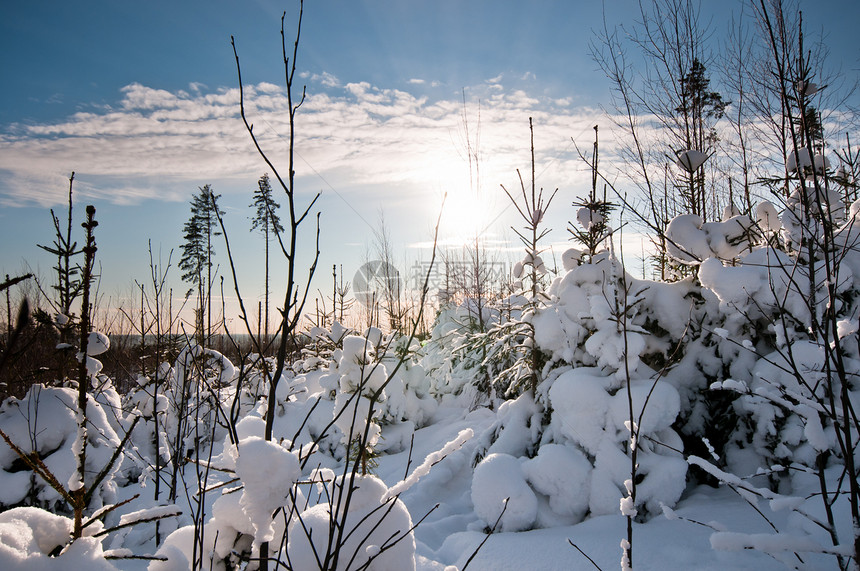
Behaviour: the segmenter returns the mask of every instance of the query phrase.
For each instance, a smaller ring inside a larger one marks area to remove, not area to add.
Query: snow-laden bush
[[[239,371],[228,358],[217,351],[197,346],[188,346],[182,350],[173,364],[162,363],[152,377],[138,376],[137,385],[122,399],[122,409],[128,412],[123,429],[130,424],[129,418],[139,417],[132,436],[133,451],[125,456],[122,469],[128,478],[148,480],[155,478],[155,465],[176,473],[182,469],[182,458],[193,456],[213,443],[221,440],[229,429],[224,410],[229,410],[234,403],[239,407],[238,414],[251,411],[253,395],[244,387],[235,387],[235,381],[240,375]],[[169,482],[176,484],[176,477],[171,477]],[[177,490],[171,490],[171,495],[175,496]]]
[[[407,571],[415,569],[415,542],[410,513],[400,499],[387,496],[388,489],[382,481],[371,475],[353,477],[348,475],[338,477],[330,486],[326,496],[332,498],[330,502],[321,502],[305,510],[291,520],[286,551],[294,569],[322,569],[320,558],[325,561],[328,554],[329,569],[341,570],[366,568],[381,571]],[[330,530],[336,521],[335,537],[330,539]],[[337,551],[335,566],[334,555]]]
[[[303,359],[300,366],[302,371],[311,371],[325,365],[332,357],[333,352],[338,349],[342,349],[343,340],[348,336],[357,333],[351,329],[344,326],[335,320],[329,328],[315,326],[308,331],[309,343],[302,350]]]
[[[160,371],[161,384],[159,388],[151,377],[138,376],[136,386],[129,391],[123,399],[123,409],[141,418],[133,429],[131,440],[134,447],[133,452],[124,456],[122,469],[131,479],[149,478],[156,464],[156,454],[160,455],[158,460],[159,466],[167,466],[171,459],[171,449],[167,426],[170,410],[170,403],[164,389],[164,381],[171,367],[165,364]]]
[[[809,473],[818,479],[823,517],[797,507],[804,502],[770,501],[774,512],[788,505],[798,520],[812,522],[827,533],[828,548],[806,532],[791,542],[797,549],[837,553],[840,567],[845,568],[848,551],[838,546],[845,538],[835,520],[840,500],[857,515],[858,509],[856,450],[860,428],[853,408],[860,400],[857,316],[860,312],[860,242],[857,230],[857,203],[846,208],[841,194],[828,186],[826,157],[816,157],[814,170],[807,149],[789,157],[789,192],[780,215],[772,204],[762,203],[756,209],[757,228],[744,237],[746,254],[720,260],[718,252],[702,253],[697,273],[704,299],[711,301],[709,332],[721,362],[711,370],[711,391],[703,391],[706,400],[731,404],[723,409],[736,422],[725,424],[723,432],[729,435],[716,452],[707,442],[710,461],[691,455],[691,463],[750,498],[773,496],[774,490],[791,494]],[[829,470],[841,471],[849,483],[828,483]],[[765,544],[748,546],[772,552]],[[854,544],[858,542],[855,517]],[[737,476],[750,477],[749,484]]]
[[[367,464],[378,446],[383,450],[397,451],[415,428],[424,425],[436,409],[438,403],[431,395],[431,386],[426,372],[417,360],[419,347],[405,347],[406,337],[384,337],[379,329],[371,328],[362,335],[347,335],[340,341],[340,347],[333,350],[330,364],[319,377],[319,385],[323,393],[320,397],[333,400],[333,429],[322,445],[331,449],[335,457],[342,458],[347,450]],[[392,432],[403,433],[397,438],[381,443],[380,436],[385,427],[405,427],[409,435],[395,428]],[[363,439],[367,430],[365,450],[357,450],[358,442]],[[334,451],[335,446],[341,447],[342,452]],[[317,427],[319,434],[324,427]]]
[[[104,558],[105,554],[100,540],[91,536],[101,531],[102,526],[98,522],[87,529],[86,535],[69,544],[73,526],[73,520],[35,507],[18,507],[0,513],[0,560],[5,571],[38,571],[80,569],[92,571],[111,571],[118,569]]]
[[[742,475],[766,470],[775,486],[789,473],[769,471],[771,467],[799,463],[813,469],[819,460],[840,455],[833,425],[845,394],[854,399],[858,386],[853,380],[860,371],[856,341],[860,262],[854,206],[846,209],[838,193],[810,184],[795,186],[780,216],[772,204],[765,202],[757,206],[757,230],[747,235],[746,253],[725,261],[710,256],[699,263],[697,274],[705,300],[715,299],[717,306],[709,306],[711,342],[716,345],[717,367],[711,367],[709,378],[713,402],[732,402],[730,413],[737,421],[726,426],[728,438],[717,454],[729,469]]]
[[[753,225],[749,217],[742,215],[734,215],[723,221],[705,222],[697,215],[688,214],[679,216],[671,220],[666,229],[667,248],[669,256],[682,263],[695,265],[708,258],[716,258],[730,260],[740,255],[749,245],[748,239]]]
[[[472,482],[471,495],[476,514],[491,527],[498,525],[499,531],[522,531],[532,527],[537,517],[538,505],[537,497],[527,483],[520,460],[508,454],[495,453],[486,457],[476,466]]]
[[[583,455],[593,459],[593,470],[578,470],[572,486],[588,489],[588,511],[595,515],[617,513],[619,500],[625,493],[624,483],[630,476],[629,441],[627,387],[613,389],[617,382],[614,377],[601,375],[599,371],[581,367],[564,373],[555,380],[549,392],[553,413],[549,429],[555,436],[555,441],[570,446],[574,455]],[[686,485],[686,463],[679,451],[684,447],[672,427],[680,411],[680,400],[676,389],[666,381],[645,379],[629,381],[634,405],[634,418],[638,419],[638,481],[637,508],[648,514],[660,513],[660,504],[675,505]]]
[[[289,443],[278,444],[247,433],[262,431],[263,424],[253,417],[248,417],[236,427],[242,437],[236,446],[225,441],[224,452],[212,462],[218,469],[234,473],[238,479],[237,484],[225,490],[213,505],[211,518],[202,525],[202,545],[195,545],[195,525],[182,526],[166,538],[158,553],[168,559],[165,563],[156,562],[150,566],[150,570],[190,568],[195,554],[206,553],[207,567],[211,556],[212,569],[232,569],[242,561],[258,557],[261,545],[282,536],[285,530],[284,517],[272,517],[279,509],[288,514],[295,513],[294,505],[303,505],[304,499],[296,484],[301,473],[297,453],[288,451]],[[276,556],[279,548],[276,540],[269,548],[268,556]]]
[[[430,378],[430,394],[444,402],[457,402],[470,406],[480,401],[487,402],[487,398],[491,391],[489,384],[496,363],[487,363],[487,345],[493,342],[486,334],[486,328],[482,330],[477,319],[469,308],[470,299],[458,305],[452,303],[442,307],[436,315],[430,339],[425,348],[422,363]],[[496,309],[484,306],[485,326],[491,327],[500,321],[501,312]]]
[[[738,425],[731,439],[735,442],[726,459],[734,472],[750,473],[776,465],[788,465],[796,462],[815,468],[818,454],[837,450],[832,416],[826,403],[832,402],[839,411],[842,397],[836,372],[842,368],[850,385],[846,390],[852,399],[860,398],[854,379],[860,372],[856,343],[856,308],[854,304],[859,287],[846,263],[831,290],[839,297],[831,300],[828,294],[827,273],[822,262],[813,262],[819,279],[811,281],[807,266],[796,264],[788,254],[761,248],[742,258],[738,266],[725,266],[714,260],[705,260],[699,271],[702,283],[718,296],[722,316],[721,333],[754,363],[744,371],[735,368],[734,373],[712,386],[716,390],[729,390],[736,395],[734,410],[746,422]],[[835,332],[840,338],[840,360],[820,335],[810,332],[826,318],[845,324]],[[857,256],[855,252],[846,251],[846,261]],[[739,282],[747,286],[731,293]]]
[[[538,499],[533,516],[524,526],[575,523],[588,514],[618,513],[620,499],[628,493],[624,482],[631,478],[631,425],[637,449],[637,492],[635,508],[641,518],[661,512],[661,504],[674,505],[686,486],[687,467],[681,452],[685,446],[674,425],[696,400],[690,395],[707,386],[702,376],[671,379],[648,364],[668,367],[680,361],[685,353],[677,349],[693,340],[691,318],[699,314],[701,302],[690,280],[671,285],[632,279],[608,251],[591,256],[590,263],[581,263],[581,257],[572,255],[568,271],[554,280],[547,291],[548,299],[532,317],[536,348],[545,358],[536,395],[525,394],[500,406],[494,423],[482,437],[484,461],[499,454],[526,459],[523,483]],[[486,508],[504,498],[483,499],[479,490],[476,511],[489,527],[499,512]],[[566,484],[578,493],[576,502],[565,496],[558,486],[561,465],[569,467]],[[632,424],[627,399],[633,402]],[[473,491],[483,487],[474,483]]]
[[[393,333],[380,359],[386,365],[391,377],[386,388],[387,397],[384,418],[391,423],[409,421],[419,428],[425,426],[437,409],[438,404],[432,393],[431,379],[422,363],[425,352],[417,340],[408,338],[409,336]]]
[[[541,379],[541,370],[546,360],[545,354],[536,346],[533,322],[536,310],[544,306],[548,297],[544,291],[549,278],[546,265],[536,245],[526,242],[525,257],[514,264],[512,275],[513,294],[483,302],[481,320],[475,319],[474,300],[467,298],[458,307],[448,306],[439,312],[431,339],[431,347],[440,347],[448,360],[447,370],[443,365],[445,385],[436,393],[462,395],[472,399],[470,405],[495,405],[500,399],[513,398],[529,390],[533,391]],[[544,212],[538,208],[527,219],[535,225],[540,223]],[[428,364],[432,371],[434,364]]]
[[[57,479],[60,485],[66,486],[76,475],[76,459],[72,445],[78,436],[77,415],[77,391],[69,388],[33,385],[22,399],[9,398],[0,407],[0,428],[18,448],[28,454],[35,454]],[[69,508],[57,490],[27,468],[16,453],[5,442],[0,448],[0,507],[5,508],[21,505],[34,505],[60,513],[68,513]],[[107,466],[120,443],[120,439],[108,419],[108,415],[100,403],[91,397],[87,402],[87,415],[89,430],[87,430],[86,483],[88,489],[98,473]],[[91,507],[97,508],[114,500],[116,489],[114,480],[118,467],[117,463],[110,467],[108,474],[93,495]]]
[[[332,355],[332,362],[327,373],[320,378],[320,385],[334,401],[333,422],[338,432],[340,443],[350,454],[361,462],[365,471],[372,462],[372,457],[381,432],[380,422],[387,398],[385,386],[388,376],[386,366],[378,358],[373,331],[368,336],[348,335],[342,341],[342,348],[335,349]]]
[[[522,463],[522,469],[527,481],[537,493],[546,497],[549,508],[558,519],[570,524],[580,521],[588,510],[591,480],[592,465],[585,454],[575,447],[555,444],[545,444],[535,457]]]
[[[471,436],[468,430],[416,469],[410,477],[391,489],[375,476],[349,473],[335,477],[331,469],[311,469],[303,480],[299,456],[288,441],[267,442],[255,434],[263,430],[264,420],[249,416],[237,423],[238,445],[225,442],[224,452],[212,460],[212,466],[235,475],[236,481],[224,488],[212,507],[212,516],[198,528],[193,525],[181,527],[167,537],[157,554],[167,560],[153,562],[148,569],[154,571],[190,568],[195,556],[204,560],[206,568],[226,570],[236,568],[258,557],[261,546],[268,545],[268,556],[290,564],[295,569],[318,569],[327,564],[330,569],[354,569],[369,564],[369,569],[392,570],[415,569],[415,544],[411,515],[397,495],[407,489],[430,470],[431,461],[437,462]]]
[[[172,454],[183,456],[190,454],[213,441],[221,439],[224,433],[223,418],[219,421],[218,408],[233,395],[234,388],[231,384],[238,375],[238,371],[229,359],[217,351],[195,345],[186,347],[178,356],[173,367],[166,375],[166,391],[170,405],[170,413],[167,417],[166,431],[174,437]]]

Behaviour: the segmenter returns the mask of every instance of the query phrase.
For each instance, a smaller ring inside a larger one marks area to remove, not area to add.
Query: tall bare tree
[[[240,111],[242,120],[256,149],[273,174],[286,196],[287,224],[284,237],[277,231],[276,236],[287,263],[287,272],[283,306],[280,310],[281,322],[278,328],[278,344],[275,369],[269,379],[269,394],[266,417],[265,438],[271,441],[276,405],[276,389],[289,358],[288,349],[296,345],[296,334],[319,258],[319,214],[317,214],[317,224],[315,254],[308,270],[306,283],[301,287],[298,282],[297,257],[299,253],[298,230],[309,214],[319,196],[318,192],[305,208],[300,210],[296,200],[295,171],[295,137],[296,115],[305,99],[306,93],[304,87],[297,101],[294,91],[294,83],[303,12],[303,1],[300,5],[291,57],[288,56],[284,24],[287,13],[282,14],[281,26],[282,50],[288,108],[289,129],[286,178],[282,175],[263,149],[246,114],[240,64],[235,39],[231,38],[237,70],[240,93]]]
[[[285,230],[276,211],[280,206],[273,198],[268,172],[258,180],[258,187],[254,194],[254,199],[251,206],[256,208],[252,221],[251,230],[259,230],[264,237],[265,249],[264,314],[264,334],[269,335],[269,292],[269,246],[272,238]]]

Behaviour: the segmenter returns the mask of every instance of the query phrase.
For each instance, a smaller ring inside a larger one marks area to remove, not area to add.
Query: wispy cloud
[[[311,80],[319,83],[323,86],[329,88],[339,87],[341,84],[337,77],[332,74],[328,72],[324,72],[321,74],[315,74],[311,75]]]
[[[133,203],[144,199],[183,200],[189,188],[208,182],[254,181],[264,169],[239,118],[239,93],[237,88],[210,89],[198,83],[174,92],[134,83],[123,88],[118,103],[71,115],[63,121],[35,125],[11,124],[0,137],[0,203],[9,206],[37,203],[46,206],[62,203],[69,172],[78,171],[76,187],[84,194],[119,203]],[[320,90],[311,89],[297,116],[297,148],[302,162],[346,194],[351,188],[377,185],[382,189],[421,189],[439,193],[469,186],[469,171],[464,142],[463,103],[458,97],[430,100],[427,96],[396,89],[381,88],[365,82],[341,85],[333,75],[323,74],[310,79]],[[516,169],[528,167],[528,117],[534,117],[538,163],[549,164],[572,158],[570,137],[590,132],[598,111],[571,108],[568,101],[545,99],[520,90],[508,92],[496,88],[500,77],[470,90],[466,110],[477,124],[477,111],[480,106],[481,180],[496,189],[500,182],[515,183]],[[245,87],[246,113],[263,145],[276,157],[285,150],[289,130],[286,98],[282,86],[262,83]],[[583,167],[578,162],[553,172],[553,185],[573,184]],[[412,80],[419,92],[423,86]],[[297,168],[301,176],[309,170]]]

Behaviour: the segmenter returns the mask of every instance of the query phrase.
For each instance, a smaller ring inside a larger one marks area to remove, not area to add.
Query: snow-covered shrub
[[[452,380],[458,379],[453,384],[460,387],[459,393],[465,397],[471,397],[471,405],[492,405],[497,396],[493,380],[497,371],[496,366],[502,364],[488,359],[488,348],[496,341],[489,331],[494,330],[501,319],[501,312],[487,303],[481,307],[482,315],[480,320],[475,318],[473,309],[474,301],[468,298],[455,308],[451,317],[454,328],[449,329],[441,342],[446,348],[451,360]]]
[[[530,288],[485,305],[481,325],[472,317],[467,305],[469,300],[456,307],[450,305],[441,309],[435,321],[424,364],[434,380],[433,393],[444,399],[457,396],[473,405],[496,405],[499,399],[512,398],[536,386],[545,357],[535,346],[532,322],[535,308],[541,306],[544,298],[543,283],[538,281],[535,300],[531,301]],[[514,276],[518,281],[515,287],[523,288],[522,277],[538,273],[542,279],[547,271],[539,255],[528,254],[514,266]]]
[[[382,571],[407,571],[415,569],[415,542],[411,517],[406,507],[399,498],[387,496],[388,487],[373,475],[355,476],[338,476],[324,496],[331,498],[331,502],[321,502],[305,510],[291,520],[286,550],[293,567],[297,569],[313,569],[322,568],[340,570],[367,568]],[[333,538],[329,535],[334,523],[336,530]]]
[[[325,365],[332,357],[334,351],[342,347],[343,340],[349,335],[357,333],[335,320],[329,328],[319,327],[313,327],[308,331],[309,343],[302,350],[303,361],[301,361],[301,371],[310,371]]]
[[[468,405],[476,400],[476,376],[486,377],[486,372],[482,370],[483,357],[470,346],[470,335],[477,331],[476,323],[462,306],[449,304],[442,307],[437,313],[422,363],[431,380],[430,390],[431,394],[442,401],[461,400]]]
[[[476,466],[472,482],[471,495],[476,514],[492,528],[498,523],[499,531],[522,531],[532,527],[537,517],[538,503],[536,495],[528,485],[519,459],[508,454],[496,453],[486,457]]]
[[[406,335],[400,335],[395,332],[385,346],[380,359],[386,365],[390,378],[385,389],[386,399],[383,414],[383,422],[390,425],[409,421],[417,428],[424,427],[437,409],[438,403],[431,393],[432,389],[430,377],[422,364],[425,352],[418,341]]]
[[[171,459],[171,448],[167,430],[167,421],[170,403],[164,389],[164,380],[171,368],[165,363],[159,370],[160,381],[157,385],[151,377],[139,376],[136,385],[123,398],[123,409],[140,418],[133,430],[131,441],[134,447],[133,452],[124,456],[122,469],[129,479],[136,480],[142,477],[146,479],[155,477],[156,455],[159,455],[158,466],[162,467],[167,466]]]
[[[65,486],[76,477],[76,459],[72,445],[78,436],[77,415],[77,391],[67,388],[33,385],[22,399],[9,398],[0,407],[0,428],[18,448],[27,454],[35,454],[57,479],[60,485]],[[4,508],[21,505],[33,505],[61,513],[69,513],[69,508],[56,489],[26,467],[20,457],[4,442],[0,447],[0,505]],[[90,397],[87,403],[87,417],[88,421],[85,481],[88,489],[98,473],[107,466],[120,443],[120,439],[114,430],[102,405]],[[116,462],[93,495],[91,507],[97,508],[114,500],[117,485],[113,480],[119,466]]]
[[[301,473],[297,453],[288,451],[289,442],[281,443],[270,442],[250,433],[262,431],[264,424],[253,417],[247,417],[236,426],[241,438],[236,446],[225,441],[224,452],[211,462],[219,469],[235,474],[238,479],[237,485],[227,488],[213,504],[211,518],[202,524],[202,545],[195,545],[195,534],[199,532],[194,525],[183,526],[169,535],[158,552],[169,559],[166,563],[154,563],[149,569],[161,569],[190,568],[196,550],[198,558],[202,553],[208,569],[211,560],[212,569],[233,569],[243,561],[258,557],[261,545],[275,539],[269,547],[269,556],[276,556],[279,549],[277,539],[284,535],[285,528],[284,517],[272,517],[279,509],[288,514],[295,514],[294,505],[303,505],[304,499],[296,484]]]
[[[342,347],[334,350],[328,373],[320,378],[320,386],[329,392],[334,401],[334,425],[339,431],[341,444],[350,452],[351,456],[361,462],[363,471],[372,466],[373,450],[379,439],[381,431],[380,423],[387,396],[384,385],[388,379],[387,367],[378,358],[372,333],[368,336],[348,335],[342,341]]]
[[[271,514],[276,510],[289,505],[290,495],[293,486],[300,476],[299,460],[297,454],[286,451],[281,445],[252,436],[241,440],[236,448],[235,472],[242,482],[243,490],[239,503],[254,529],[254,546],[270,541],[274,538],[274,532]],[[266,470],[261,470],[260,466],[265,466]]]
[[[615,376],[605,376],[595,369],[579,368],[564,373],[555,380],[549,392],[553,413],[549,429],[557,443],[570,447],[572,456],[591,458],[593,470],[577,470],[578,480],[571,484],[577,487],[588,487],[588,511],[593,514],[617,513],[619,500],[625,493],[625,482],[630,476],[630,432],[628,428],[628,387],[619,387]],[[629,389],[633,397],[634,415],[637,423],[638,477],[637,509],[644,514],[661,513],[660,504],[675,505],[686,485],[686,464],[680,451],[683,447],[680,437],[672,428],[680,409],[680,400],[676,389],[665,380],[631,379]]]
[[[254,434],[263,430],[264,420],[248,416],[236,426],[240,439],[237,446],[225,441],[224,452],[212,460],[213,467],[236,475],[236,483],[224,488],[212,507],[212,516],[198,529],[191,525],[181,527],[167,537],[156,555],[167,558],[166,562],[153,562],[149,568],[153,571],[191,567],[195,555],[211,569],[233,569],[257,558],[262,545],[268,545],[268,556],[291,564],[294,569],[317,569],[327,560],[331,569],[354,569],[372,561],[369,569],[415,569],[415,545],[410,514],[403,503],[377,477],[349,474],[336,477],[330,469],[311,470],[309,477],[316,490],[301,491],[308,482],[302,482],[299,455],[287,440],[277,443],[264,440]],[[417,468],[413,481],[429,470],[429,465]],[[333,524],[343,532],[330,537],[329,532]],[[399,488],[407,489],[411,481],[403,481]],[[462,438],[452,444],[461,445]]]
[[[584,251],[573,249],[563,257],[565,269],[571,269],[583,261],[591,261],[600,250],[607,238],[611,235],[610,214],[616,208],[615,204],[604,199],[599,198],[593,188],[587,198],[574,202],[573,206],[578,209],[576,215],[577,224],[571,222],[568,228],[572,239],[584,247]]]
[[[35,507],[18,507],[0,513],[0,560],[4,570],[13,571],[86,569],[93,571],[111,571],[118,569],[106,560],[101,540],[92,536],[101,531],[102,527],[99,521],[86,529],[86,535],[69,544],[73,526],[73,520]]]
[[[170,405],[165,428],[171,440],[171,456],[183,457],[193,453],[212,441],[221,440],[226,430],[223,415],[219,415],[218,408],[222,406],[222,398],[233,394],[234,388],[230,385],[239,373],[227,357],[214,350],[195,345],[184,348],[177,358],[172,369],[167,371],[165,391]]]
[[[395,451],[407,444],[412,431],[426,422],[436,409],[437,403],[430,393],[431,388],[427,373],[418,361],[420,357],[419,346],[405,347],[408,337],[398,336],[385,338],[380,330],[371,328],[362,335],[347,335],[341,340],[339,348],[334,349],[330,364],[319,377],[319,385],[324,393],[319,396],[335,401],[332,414],[333,430],[320,445],[332,451],[335,457],[343,457],[347,451],[362,462],[364,470],[373,467],[372,459],[378,449]],[[399,436],[384,442],[380,441],[381,432],[389,427]],[[334,451],[334,446],[339,446],[344,452]]]
[[[524,462],[521,466],[526,479],[535,491],[547,498],[547,503],[552,513],[567,524],[571,524],[581,521],[588,510],[592,469],[592,465],[585,454],[575,447],[555,444],[546,444],[540,448],[537,456]]]
[[[677,349],[696,337],[696,321],[701,315],[701,298],[696,286],[687,280],[670,284],[635,279],[625,272],[619,261],[608,251],[595,256],[592,263],[575,266],[553,281],[548,291],[551,300],[534,317],[536,345],[548,355],[544,374],[549,382],[540,392],[545,392],[552,383],[552,378],[570,367],[598,367],[618,378],[619,382],[625,379],[628,370],[633,376],[651,377],[656,373],[652,369],[679,362],[684,352]]]
[[[536,398],[524,395],[500,405],[494,424],[481,437],[487,457],[503,454],[526,459],[524,483],[538,498],[536,515],[526,525],[552,525],[556,522],[574,522],[589,514],[618,513],[619,501],[627,492],[625,482],[631,478],[631,423],[628,398],[632,399],[634,440],[637,448],[637,494],[634,508],[641,518],[661,512],[661,504],[674,505],[686,486],[687,466],[680,451],[685,447],[674,425],[696,400],[690,395],[707,386],[701,376],[667,378],[666,371],[653,369],[649,364],[667,368],[681,361],[684,352],[677,350],[693,340],[691,321],[702,304],[690,279],[674,284],[662,284],[630,278],[610,252],[602,252],[583,265],[577,258],[565,274],[555,279],[547,291],[548,300],[533,316],[535,345],[545,358]],[[577,502],[567,499],[555,510],[551,498],[558,495],[559,464],[570,467],[569,487],[582,491]],[[494,512],[484,509],[482,518],[489,527],[494,524],[486,519]]]
[[[543,434],[543,427],[546,412],[545,408],[537,403],[530,393],[525,393],[515,399],[504,401],[499,405],[495,421],[479,439],[482,445],[477,449],[478,459],[487,454],[503,453],[519,457],[533,455]]]
[[[543,287],[533,301],[522,295],[512,295],[501,302],[506,305],[508,318],[494,322],[487,332],[474,335],[472,341],[473,347],[480,348],[483,354],[482,365],[490,376],[493,394],[506,398],[512,398],[527,391],[534,391],[542,379],[542,370],[547,360],[547,356],[535,342],[535,330],[534,321],[536,311],[545,305]]]
[[[708,222],[704,223],[699,215],[687,214],[673,218],[669,223],[666,230],[667,248],[669,256],[682,263],[695,265],[708,258],[731,260],[735,258],[748,248],[752,223],[748,216],[735,215],[723,221]]]
[[[241,374],[227,357],[214,350],[194,346],[183,348],[173,365],[162,363],[152,376],[139,376],[136,385],[121,399],[121,409],[128,412],[122,421],[122,432],[132,429],[130,450],[123,456],[121,485],[137,480],[143,483],[159,478],[167,484],[166,496],[175,499],[181,492],[177,487],[182,485],[181,473],[185,468],[185,459],[194,456],[224,437],[230,429],[227,411],[235,404],[237,418],[250,413],[253,403],[251,393],[245,388],[231,385]],[[119,402],[110,410],[120,410]],[[136,417],[137,421],[132,428],[131,423]]]
[[[771,496],[773,490],[789,493],[804,474],[816,474],[824,517],[813,516],[791,504],[801,518],[814,521],[829,534],[828,540],[837,547],[840,534],[834,517],[836,498],[846,497],[854,514],[860,501],[855,482],[859,423],[851,411],[860,397],[857,317],[860,312],[860,250],[855,217],[859,209],[842,204],[842,194],[828,186],[828,161],[823,155],[814,157],[794,139],[795,149],[788,157],[787,176],[776,179],[785,199],[781,214],[768,202],[757,205],[755,231],[746,235],[748,254],[721,251],[703,225],[691,231],[688,216],[669,223],[685,252],[672,254],[680,258],[691,252],[696,256],[682,261],[698,266],[697,275],[709,306],[708,331],[718,362],[710,371],[710,393],[736,421],[724,427],[728,436],[716,452],[707,441],[711,462],[692,456],[690,462],[720,481],[743,491],[746,498]],[[851,484],[827,484],[830,468],[842,470]],[[737,476],[767,478],[759,489],[746,489]],[[799,96],[785,112],[804,116],[805,97]],[[741,236],[717,227],[717,242],[731,243],[731,238]],[[791,137],[809,138],[808,125],[803,121],[799,132]],[[813,551],[838,552],[812,542]],[[839,560],[840,567],[847,567],[843,551]]]
[[[270,386],[270,378],[276,367],[276,359],[272,357],[265,357],[255,353],[249,353],[240,364],[242,369],[236,380],[239,393],[237,405],[240,416],[244,416],[263,398],[267,398]],[[285,385],[289,385],[289,378],[281,378]],[[282,377],[288,377],[287,373]],[[282,389],[279,384],[278,389]]]
[[[705,297],[715,297],[719,305],[711,311],[713,337],[722,360],[720,370],[710,378],[714,394],[725,391],[718,399],[734,401],[731,413],[738,419],[720,456],[731,470],[745,474],[797,462],[814,469],[817,455],[838,451],[833,432],[834,415],[827,402],[838,403],[841,399],[838,376],[843,370],[850,395],[856,388],[851,379],[859,371],[856,344],[849,341],[856,336],[857,302],[860,284],[855,278],[860,258],[853,214],[846,221],[838,193],[815,190],[810,184],[803,199],[800,186],[792,193],[780,218],[771,204],[759,205],[760,245],[751,244],[749,252],[728,264],[712,257],[700,262],[698,276]],[[771,475],[775,486],[786,473],[779,472]],[[779,236],[779,243],[767,236]]]

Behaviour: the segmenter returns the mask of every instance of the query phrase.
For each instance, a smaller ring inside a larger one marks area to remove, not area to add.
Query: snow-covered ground
[[[441,505],[416,530],[418,569],[441,570],[451,564],[461,569],[485,537],[485,523],[474,515],[471,500],[472,469],[467,459],[470,445],[435,466],[433,472],[412,489],[401,496],[415,519],[426,513],[437,503]],[[492,535],[467,568],[478,570],[554,570],[595,569],[569,542],[575,543],[603,569],[617,569],[621,558],[620,542],[626,535],[626,519],[619,514],[593,517],[577,524],[518,532],[499,532]],[[783,564],[766,555],[747,550],[735,551],[713,550],[709,539],[714,530],[682,519],[671,520],[661,515],[641,524],[634,524],[634,565],[636,569],[766,570],[786,568]],[[773,531],[751,506],[730,489],[697,486],[690,489],[674,509],[678,516],[740,533],[769,533]],[[414,456],[440,447],[464,428],[471,428],[477,432],[491,421],[491,415],[454,410],[440,410],[439,422],[416,431]],[[381,459],[378,474],[391,485],[402,477],[408,453],[403,452]],[[834,564],[822,555],[812,559],[804,557],[811,568],[831,568]]]
[[[594,569],[593,565],[572,546],[572,541],[603,569],[616,569],[621,558],[620,542],[626,535],[626,520],[621,513],[591,517],[579,523],[517,532],[496,532],[478,549],[486,538],[486,523],[476,516],[472,502],[472,459],[478,440],[474,437],[432,467],[431,471],[400,496],[415,521],[429,514],[415,530],[415,560],[417,570],[462,569],[477,549],[468,569],[497,571],[531,569],[551,570]],[[691,486],[673,509],[646,522],[634,524],[634,561],[636,569],[766,570],[786,568],[782,563],[765,554],[743,549],[731,551],[711,548],[711,537],[715,530],[730,530],[749,537],[759,534],[771,535],[774,531],[749,503],[728,487]],[[12,512],[0,513],[0,557],[4,569],[37,569],[108,568],[98,556],[103,550],[94,543],[56,559],[24,554],[22,525],[4,517]],[[417,461],[441,449],[465,430],[478,434],[491,426],[497,415],[483,408],[472,412],[459,407],[440,407],[426,427],[415,430],[410,471],[415,469]],[[405,450],[380,457],[376,473],[390,487],[404,479],[411,451]],[[826,569],[834,566],[830,556],[801,554],[807,569]],[[151,482],[146,489],[133,485],[118,489],[118,500],[126,499],[134,493],[150,494]],[[260,476],[277,482],[278,472],[270,463],[258,467]],[[128,560],[114,563],[120,569],[145,569],[148,563]],[[43,534],[51,514],[42,512],[31,520]],[[789,513],[767,514],[782,529],[788,525]],[[69,529],[63,526],[53,540],[58,545],[67,540]],[[135,551],[153,553],[154,547],[151,539],[142,542]],[[124,512],[152,504],[151,499],[137,499]],[[207,515],[218,494],[210,494]],[[810,494],[815,492],[814,482],[807,482]],[[142,536],[151,535],[153,523],[148,528]]]

